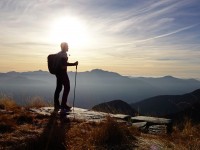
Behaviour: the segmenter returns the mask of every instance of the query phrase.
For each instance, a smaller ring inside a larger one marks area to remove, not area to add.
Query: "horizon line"
[[[199,80],[200,82],[200,78],[196,78],[190,77],[191,78],[186,77],[188,78],[184,77],[179,77],[171,75],[167,74],[169,75],[158,76],[158,75],[153,76],[137,75],[130,75],[120,74],[120,73],[108,70],[100,69],[101,68],[96,68],[94,69],[88,70],[79,72],[77,73],[91,72],[95,70],[99,70],[105,72],[116,73],[122,76],[124,76],[132,78],[157,78],[170,77],[180,79],[192,79]],[[3,74],[12,73],[21,73],[36,72],[49,72],[47,73],[51,74],[48,70],[44,70],[40,69],[38,70],[34,70],[30,71],[26,70],[28,71],[15,71],[13,70],[5,72],[0,72],[0,74],[3,73]],[[66,71],[69,72],[76,72],[74,71]]]

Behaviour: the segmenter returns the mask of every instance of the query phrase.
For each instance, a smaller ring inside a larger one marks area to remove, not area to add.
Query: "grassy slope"
[[[77,149],[112,149],[154,149],[158,148],[163,149],[200,149],[200,137],[199,135],[200,125],[192,125],[188,118],[184,124],[178,124],[174,126],[174,132],[170,135],[154,135],[142,133],[135,128],[122,124],[117,123],[114,119],[108,117],[106,122],[94,123],[78,120],[61,120],[57,115],[53,114],[50,117],[38,115],[39,114],[30,113],[26,107],[21,107],[16,105],[12,100],[8,99],[1,99],[0,102],[1,107],[7,110],[11,110],[14,112],[11,114],[0,114],[0,149],[70,149],[70,150]],[[36,107],[35,103],[33,107]]]

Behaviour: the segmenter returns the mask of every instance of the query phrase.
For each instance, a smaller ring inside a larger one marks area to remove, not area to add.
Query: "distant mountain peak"
[[[40,69],[40,70],[35,71],[37,72],[44,72],[44,71]]]
[[[170,79],[176,79],[176,78],[170,75],[166,75],[168,76],[164,76],[163,78]]]
[[[9,73],[18,73],[15,71],[8,71],[10,72],[6,72]]]
[[[108,74],[117,76],[121,76],[121,75],[115,72],[112,72],[100,69],[94,69],[90,71],[91,73],[100,74]]]
[[[100,69],[93,69],[89,72],[94,73],[101,73],[104,72],[102,73],[106,72],[107,72],[107,71]]]

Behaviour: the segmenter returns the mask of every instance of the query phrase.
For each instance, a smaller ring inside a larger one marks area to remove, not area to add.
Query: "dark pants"
[[[54,103],[55,105],[59,105],[59,97],[60,93],[62,90],[62,86],[64,86],[64,89],[62,99],[61,106],[62,106],[66,105],[68,96],[69,95],[70,87],[70,83],[67,73],[62,73],[60,74],[56,74],[57,82],[56,88],[54,96]]]

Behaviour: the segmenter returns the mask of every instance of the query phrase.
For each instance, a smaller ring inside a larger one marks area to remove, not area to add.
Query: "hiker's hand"
[[[78,61],[77,61],[74,63],[76,67],[77,65],[78,67]]]

